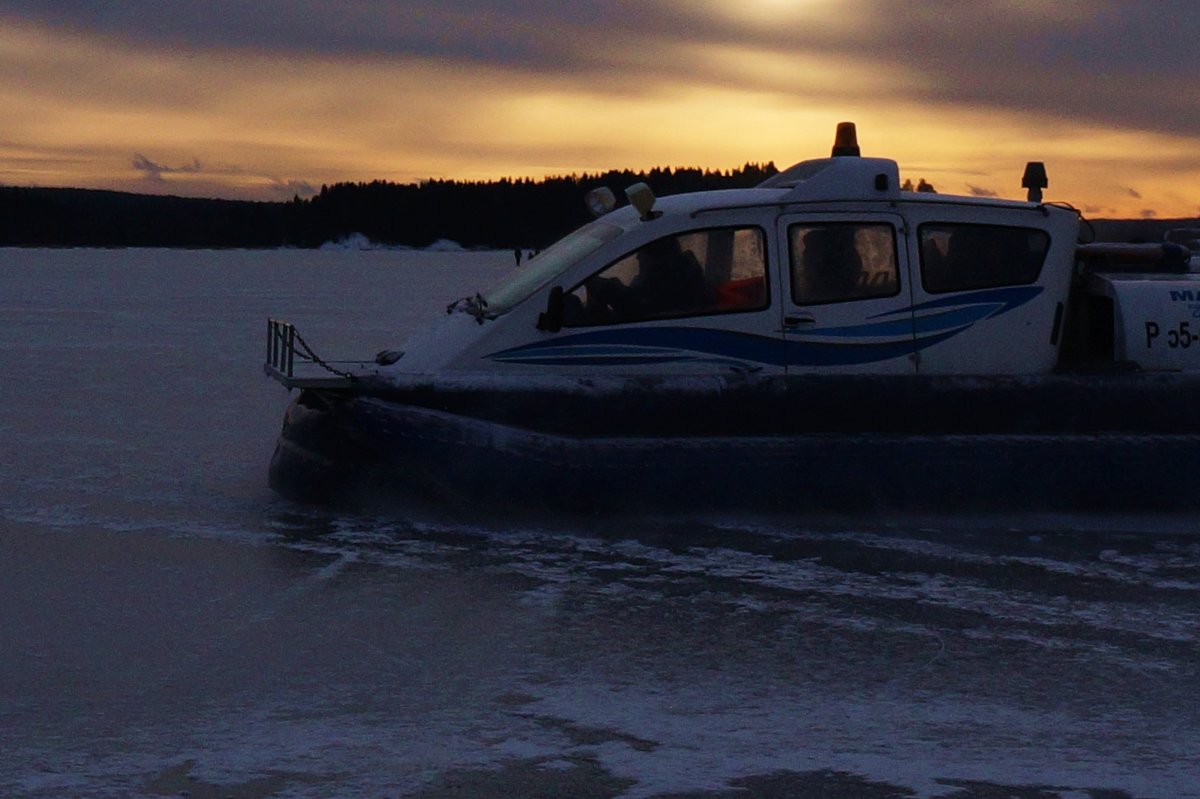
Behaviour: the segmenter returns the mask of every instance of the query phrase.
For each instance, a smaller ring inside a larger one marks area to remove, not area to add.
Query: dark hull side
[[[905,510],[1117,509],[1180,510],[1200,507],[1200,419],[1200,381],[1176,376],[1125,376],[1027,378],[786,378],[694,384],[634,380],[597,387],[578,382],[553,387],[435,386],[341,392],[304,391],[289,408],[270,471],[271,487],[290,497],[315,501],[389,498],[590,512],[614,509]]]

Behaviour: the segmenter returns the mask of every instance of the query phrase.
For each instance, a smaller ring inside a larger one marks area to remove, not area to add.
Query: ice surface
[[[270,779],[273,797],[457,796],[455,784],[497,797],[581,784],[634,797],[730,789],[781,773],[793,796],[837,796],[839,780],[962,799],[989,795],[1200,797],[1200,541],[1195,518],[1043,516],[852,519],[799,517],[479,518],[412,508],[374,516],[297,506],[269,493],[264,473],[288,394],[260,373],[267,315],[292,320],[325,358],[359,358],[396,345],[449,301],[489,286],[512,265],[511,254],[346,250],[264,252],[0,250],[0,765],[0,797],[162,795],[172,773],[214,795],[249,796],[255,780]]]

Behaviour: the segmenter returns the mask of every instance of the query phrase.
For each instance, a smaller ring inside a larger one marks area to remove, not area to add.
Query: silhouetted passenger
[[[853,226],[834,225],[828,227],[814,228],[804,235],[802,260],[804,295],[802,302],[817,303],[849,298],[855,295],[863,270],[863,263],[855,242],[855,230]]]
[[[1004,266],[997,248],[997,240],[987,229],[969,225],[964,225],[954,230],[948,241],[947,261],[949,272],[948,277],[951,287],[958,289],[977,288],[1002,282]]]
[[[641,311],[641,315],[649,317],[687,312],[703,305],[706,285],[702,268],[693,253],[683,250],[678,238],[673,237],[657,240],[637,252],[639,273],[630,286],[630,291],[634,293],[634,301]]]

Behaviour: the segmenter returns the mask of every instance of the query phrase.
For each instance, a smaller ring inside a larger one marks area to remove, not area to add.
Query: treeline
[[[582,198],[594,187],[609,186],[623,203],[623,188],[643,180],[660,196],[693,191],[753,187],[778,171],[773,164],[747,164],[736,170],[718,171],[689,168],[656,168],[644,173],[625,170],[542,179],[504,179],[488,182],[431,180],[411,185],[380,181],[323,186],[313,198],[271,203],[174,197],[91,190],[0,187],[0,246],[255,248],[288,246],[313,247],[360,232],[377,243],[423,247],[445,238],[468,247],[543,247],[590,218]]]
[[[0,187],[0,246],[61,247],[276,247],[287,239],[287,204],[200,199],[78,189],[26,188]]]

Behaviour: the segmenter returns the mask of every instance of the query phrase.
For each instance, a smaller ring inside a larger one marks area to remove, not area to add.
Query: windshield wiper
[[[447,306],[447,315],[457,311],[471,314],[481,326],[486,314],[487,302],[479,292],[474,295],[462,298],[454,301]]]

